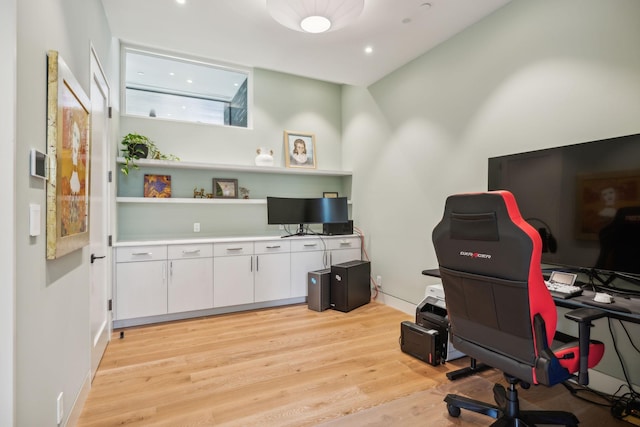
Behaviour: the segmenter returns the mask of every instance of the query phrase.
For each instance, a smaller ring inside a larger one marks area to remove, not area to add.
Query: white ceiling
[[[174,0],[102,0],[113,35],[125,42],[182,53],[248,67],[258,67],[331,82],[367,86],[431,49],[512,0],[366,0],[363,12],[355,23],[347,27],[321,34],[309,34],[295,31],[279,25],[266,10],[266,0],[186,0],[186,4],[180,5]],[[373,54],[363,53],[366,46],[373,47]]]

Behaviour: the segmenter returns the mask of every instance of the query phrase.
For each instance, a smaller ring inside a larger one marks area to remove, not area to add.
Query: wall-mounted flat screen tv
[[[488,158],[488,190],[506,189],[513,193],[519,206],[523,218],[539,231],[543,240],[542,262],[592,272],[612,272],[628,276],[633,280],[640,278],[640,133],[584,143],[496,157]]]

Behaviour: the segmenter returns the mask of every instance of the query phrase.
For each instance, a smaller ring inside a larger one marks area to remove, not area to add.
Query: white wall
[[[343,94],[343,166],[354,171],[353,188],[354,218],[368,236],[373,273],[383,275],[383,291],[415,303],[422,298],[425,285],[434,281],[420,276],[421,269],[436,267],[436,261],[431,242],[431,230],[441,218],[445,196],[456,192],[487,190],[487,157],[581,142],[640,132],[640,51],[637,44],[640,39],[640,2],[633,0],[575,0],[537,1],[515,0],[496,13],[368,88],[346,87]]]
[[[343,93],[343,167],[353,170],[353,213],[355,222],[365,231],[373,276],[382,275],[384,292],[402,300],[417,303],[424,297],[425,286],[438,281],[421,275],[421,270],[438,266],[431,240],[432,229],[441,219],[446,196],[457,192],[484,191],[487,185],[487,159],[492,156],[589,141],[640,132],[640,2],[636,0],[544,0],[540,1],[514,0],[496,13],[368,88],[347,87]],[[601,366],[611,375],[624,378],[611,344]],[[632,381],[640,382],[636,353],[627,341],[622,350],[632,368]],[[593,338],[607,340],[608,329],[601,326]],[[637,325],[630,325],[633,335],[638,333]],[[623,340],[623,331],[616,334]]]
[[[32,147],[46,152],[46,89],[47,85],[46,52],[51,49],[58,50],[85,92],[89,93],[90,47],[92,43],[108,71],[111,38],[100,0],[73,1],[67,0],[21,0],[17,5],[17,120],[15,228],[16,238],[16,395],[16,426],[56,426],[56,400],[59,393],[64,392],[65,421],[87,379],[90,369],[89,278],[89,255],[87,247],[56,260],[45,260],[46,237],[44,231],[39,237],[28,237],[28,203],[39,203],[42,208],[41,229],[45,230],[46,191],[43,181],[29,176],[29,151]]]
[[[14,426],[15,414],[15,377],[14,373],[15,363],[15,283],[15,247],[16,241],[14,227],[15,215],[14,204],[16,189],[14,185],[16,138],[16,42],[16,18],[17,0],[0,0],[0,41],[0,57],[4,58],[4,65],[0,69],[0,91],[3,95],[0,99],[0,180],[4,185],[4,194],[5,206],[0,211],[0,233],[3,237],[0,241],[0,269],[2,276],[0,283],[0,352],[0,421],[1,426]]]

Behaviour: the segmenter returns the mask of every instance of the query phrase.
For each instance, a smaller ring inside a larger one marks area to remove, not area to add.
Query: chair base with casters
[[[518,395],[516,387],[519,382],[524,389],[528,389],[530,385],[506,374],[505,378],[509,384],[508,389],[499,384],[495,384],[493,390],[495,405],[454,394],[448,394],[444,400],[447,404],[447,409],[450,416],[458,418],[461,414],[461,409],[467,410],[489,416],[497,420],[491,425],[491,427],[532,427],[538,424],[561,425],[572,427],[577,427],[579,422],[575,415],[566,411],[520,410]]]

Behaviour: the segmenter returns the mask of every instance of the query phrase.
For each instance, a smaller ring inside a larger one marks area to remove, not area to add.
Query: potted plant
[[[122,139],[121,144],[123,145],[122,152],[125,162],[121,169],[121,170],[124,175],[128,175],[130,168],[138,169],[138,165],[134,163],[136,160],[146,158],[162,160],[179,160],[179,158],[171,154],[167,155],[160,152],[153,141],[149,137],[135,133],[129,133]]]

